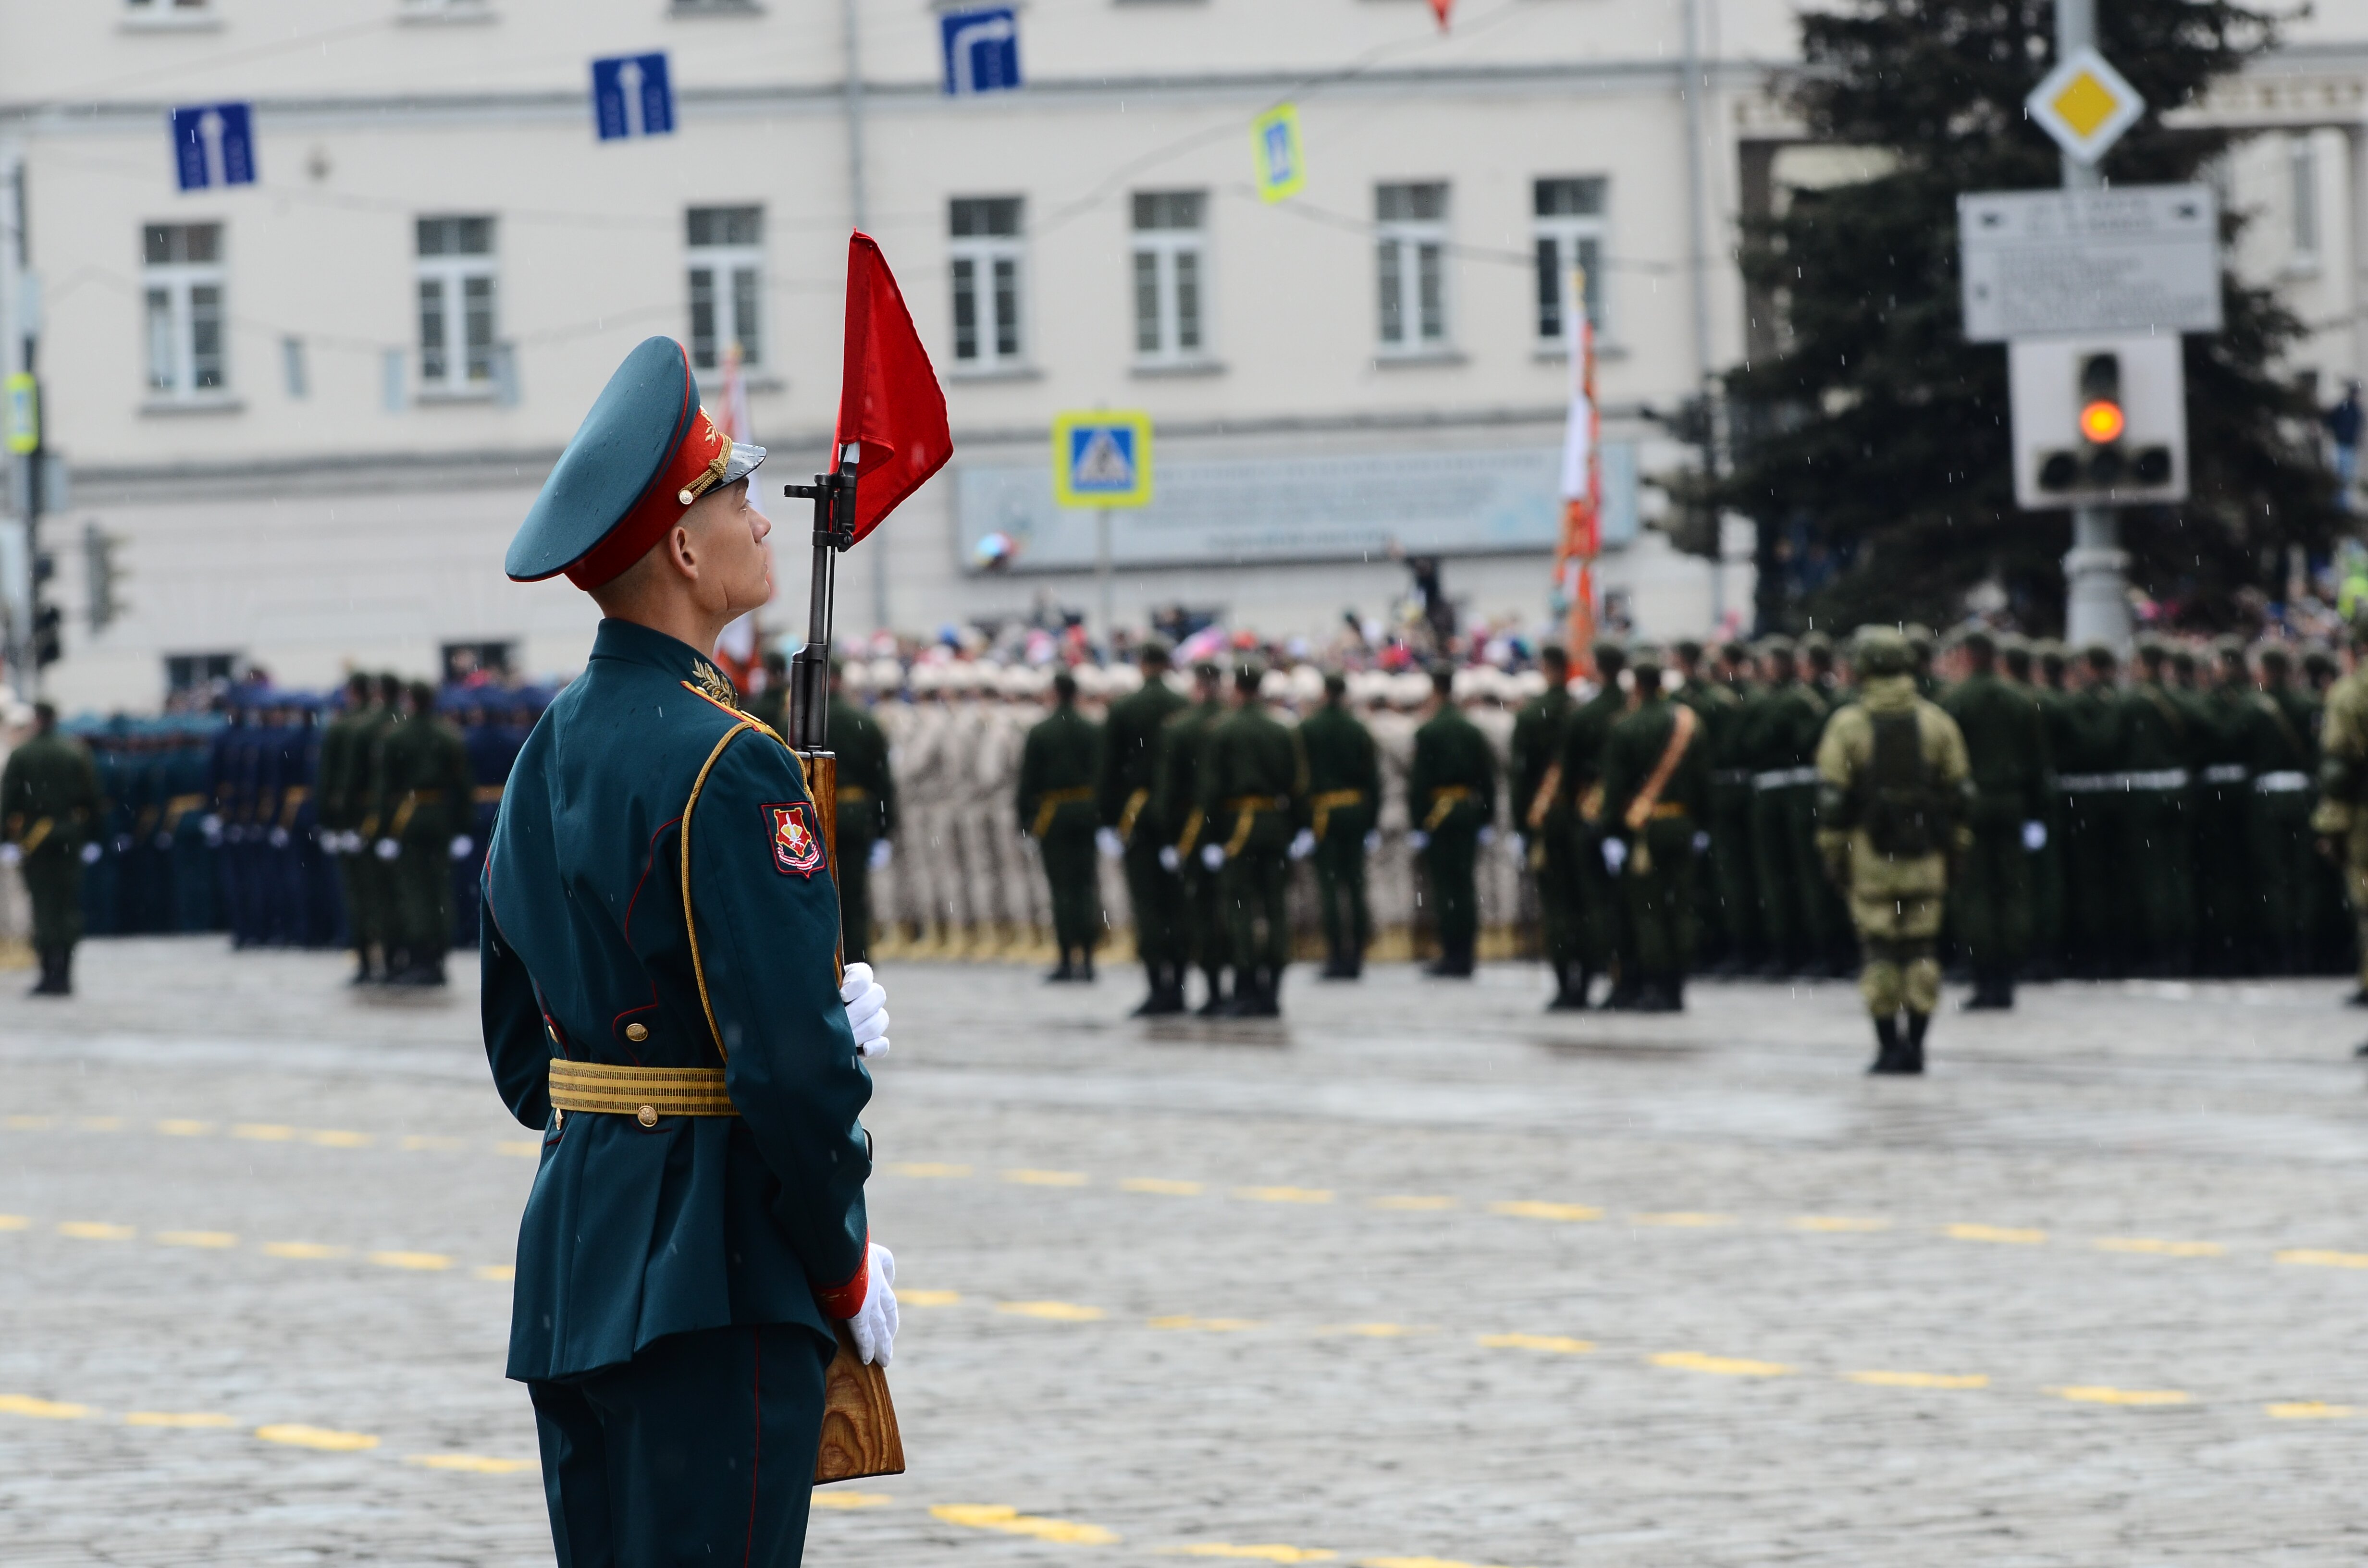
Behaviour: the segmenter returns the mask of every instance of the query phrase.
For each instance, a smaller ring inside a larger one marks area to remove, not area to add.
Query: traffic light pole
[[[2131,623],[2127,595],[2127,552],[2119,547],[2116,513],[2111,506],[2084,506],[2072,509],[2072,546],[2063,560],[2067,589],[2066,640],[2076,647],[2095,641],[2123,651],[2130,642]],[[2056,0],[2056,58],[2060,61],[2095,43],[2095,0]],[[2099,189],[2104,183],[2099,169],[2066,153],[2061,154],[2061,185],[2066,190]]]

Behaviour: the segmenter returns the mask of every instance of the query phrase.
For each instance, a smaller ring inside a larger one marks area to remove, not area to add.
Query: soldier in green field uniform
[[[1167,721],[1188,704],[1167,682],[1171,658],[1166,644],[1154,640],[1137,654],[1144,682],[1139,689],[1112,702],[1108,710],[1097,802],[1102,852],[1121,859],[1131,902],[1138,957],[1145,969],[1149,990],[1134,1017],[1167,1016],[1185,1011],[1184,981],[1187,956],[1180,928],[1182,892],[1178,874],[1160,864],[1159,850],[1168,840],[1152,806],[1159,779],[1161,739]]]
[[[1259,692],[1264,672],[1247,664],[1235,669],[1235,710],[1210,729],[1200,782],[1200,804],[1207,827],[1200,852],[1206,867],[1216,873],[1229,929],[1235,985],[1228,1017],[1279,1017],[1281,979],[1290,957],[1291,933],[1285,904],[1290,859],[1312,852],[1315,838],[1306,823],[1310,768],[1296,734],[1267,712]]]
[[[2192,973],[2195,938],[2192,820],[2194,769],[2201,725],[2188,699],[2169,687],[2170,649],[2157,638],[2141,638],[2136,645],[2139,674],[2120,700],[2123,869],[2129,880],[2129,906],[2137,950],[2136,972],[2153,976],[2182,976]]]
[[[1636,705],[1612,726],[1603,750],[1604,858],[1622,891],[1637,973],[1636,1011],[1679,1011],[1693,957],[1696,916],[1694,883],[1697,858],[1707,846],[1710,750],[1699,711],[1662,691],[1662,658],[1656,650],[1639,649],[1631,654]]]
[[[1758,886],[1753,820],[1752,769],[1746,761],[1748,718],[1759,692],[1748,644],[1730,641],[1719,649],[1719,684],[1735,699],[1726,722],[1715,738],[1712,753],[1710,868],[1728,934],[1728,949],[1713,972],[1732,976],[1756,972],[1767,965],[1770,955],[1761,913],[1766,900]]]
[[[1365,890],[1370,835],[1375,833],[1382,790],[1379,751],[1372,734],[1347,706],[1345,676],[1336,671],[1326,674],[1324,703],[1303,719],[1298,733],[1308,765],[1309,824],[1327,956],[1325,979],[1359,979],[1372,927]]]
[[[1941,699],[1939,704],[1958,727],[1972,767],[1972,796],[1966,824],[1968,840],[1962,867],[1952,886],[1952,923],[1975,974],[1969,1009],[2011,1008],[2016,977],[2029,948],[2031,933],[2030,857],[2046,844],[2044,819],[2053,784],[2044,715],[2027,689],[1998,677],[1996,642],[1988,632],[1975,629],[1957,641],[1966,673]]]
[[[1201,969],[1209,990],[1199,1015],[1221,1017],[1226,1009],[1224,973],[1232,944],[1216,878],[1203,864],[1198,851],[1210,829],[1200,809],[1200,779],[1208,732],[1224,717],[1218,666],[1203,662],[1194,668],[1194,702],[1172,714],[1163,728],[1158,749],[1160,781],[1152,805],[1166,838],[1158,854],[1162,867],[1181,879],[1185,959]]]
[[[402,720],[404,683],[391,672],[374,677],[375,702],[364,714],[353,744],[347,791],[359,819],[347,837],[361,938],[379,955],[374,978],[381,982],[390,981],[400,965],[394,953],[397,917],[393,869],[376,852],[383,821],[380,806],[384,795],[386,740]]]
[[[2353,1006],[2368,1006],[2368,620],[2357,620],[2349,631],[2352,669],[2329,687],[2325,699],[2319,740],[2318,799],[2310,824],[2322,855],[2342,869],[2347,902],[2354,924],[2358,970]]]
[[[2065,901],[2062,863],[2061,793],[2052,776],[2042,801],[2040,846],[2029,856],[2032,893],[2032,937],[2024,972],[2032,979],[2054,980],[2063,972]],[[2027,693],[2039,711],[2042,733],[2050,746],[2051,773],[2055,763],[2054,748],[2060,727],[2058,713],[2066,699],[2064,685],[2066,654],[2061,644],[2051,641],[2027,642],[2017,637],[2000,641],[2000,659],[2009,680]]]
[[[1602,812],[1602,760],[1611,730],[1630,705],[1620,680],[1629,665],[1626,647],[1615,641],[1602,639],[1591,649],[1600,684],[1596,692],[1575,709],[1565,725],[1553,812],[1567,823],[1565,851],[1570,867],[1575,924],[1575,971],[1567,985],[1568,994],[1584,1004],[1597,973],[1612,972],[1613,983],[1603,1006],[1626,1007],[1635,999],[1639,983],[1633,961],[1623,967],[1619,960],[1628,955],[1624,900],[1618,883],[1606,869],[1601,848],[1608,829]]]
[[[1715,831],[1718,760],[1740,717],[1740,699],[1728,684],[1707,678],[1703,670],[1705,650],[1701,642],[1686,639],[1671,644],[1671,656],[1680,679],[1674,698],[1695,712],[1700,721],[1705,766],[1711,770],[1710,801],[1695,821],[1707,836],[1703,856],[1693,872],[1696,903],[1696,964],[1706,958],[1724,972],[1733,972],[1735,956],[1748,938],[1749,927],[1739,921],[1740,903],[1730,902],[1718,863],[1732,852],[1721,846]]]
[[[1577,851],[1569,800],[1561,786],[1559,767],[1578,705],[1569,690],[1569,657],[1561,646],[1549,644],[1540,650],[1538,661],[1547,688],[1518,711],[1512,733],[1509,763],[1510,806],[1516,831],[1524,845],[1524,864],[1533,875],[1539,903],[1543,945],[1556,986],[1548,1011],[1578,1010],[1587,1006],[1587,969],[1583,966],[1577,887],[1574,860]]]
[[[1819,801],[1818,847],[1833,883],[1846,891],[1864,954],[1859,984],[1878,1034],[1873,1074],[1921,1074],[1926,1034],[1940,996],[1941,972],[1936,953],[1952,858],[1964,848],[1964,815],[1970,800],[1970,773],[1964,737],[1945,710],[1916,694],[1912,649],[1904,636],[1886,627],[1861,631],[1852,656],[1861,682],[1859,699],[1837,711],[1823,732],[1817,752]]]
[[[850,699],[844,691],[845,660],[834,658],[831,665],[827,729],[830,748],[837,756],[835,807],[836,835],[832,865],[839,893],[844,963],[868,962],[872,919],[869,888],[870,873],[889,864],[896,824],[896,799],[887,734],[866,707]]]
[[[2257,960],[2263,972],[2286,976],[2308,971],[2317,864],[2310,826],[2313,781],[2317,769],[2318,704],[2294,680],[2291,657],[2285,648],[2271,644],[2259,651],[2260,688],[2253,694],[2245,759],[2251,778],[2246,838],[2252,859]]]
[[[87,749],[79,742],[58,733],[55,708],[45,702],[34,705],[34,733],[12,750],[0,775],[0,840],[6,861],[18,867],[32,906],[33,939],[41,974],[30,995],[71,995],[73,950],[83,935],[81,898],[86,852],[101,804],[97,770]]]
[[[2252,886],[2255,871],[2248,832],[2252,794],[2249,759],[2258,696],[2241,639],[2224,637],[2214,641],[2207,687],[2189,699],[2196,723],[2195,785],[2192,798],[2196,891],[2197,971],[2206,975],[2231,976],[2253,973],[2258,942],[2258,903]]]
[[[2070,667],[2075,688],[2055,707],[2049,748],[2056,767],[2066,903],[2066,947],[2067,971],[2078,979],[2109,978],[2124,972],[2129,949],[2123,870],[2123,806],[2120,766],[2122,717],[2116,653],[2100,642],[2083,647]]]
[[[1830,922],[1830,895],[1822,888],[1814,839],[1817,777],[1813,760],[1827,709],[1824,695],[1799,677],[1794,642],[1778,635],[1760,643],[1763,686],[1743,714],[1740,744],[1753,790],[1752,839],[1763,929],[1770,954],[1765,972],[1771,977],[1825,972],[1839,940]]]
[[[1477,917],[1475,875],[1478,846],[1494,840],[1497,764],[1484,734],[1452,700],[1453,670],[1442,665],[1432,669],[1432,715],[1417,730],[1408,777],[1409,845],[1422,857],[1429,897],[1434,901],[1440,955],[1425,971],[1436,977],[1470,978],[1476,966]]]
[[[1076,677],[1065,668],[1053,676],[1053,712],[1029,731],[1023,746],[1017,796],[1019,830],[1037,843],[1049,885],[1059,961],[1047,981],[1089,983],[1094,977],[1092,956],[1101,925],[1095,859],[1095,783],[1101,767],[1102,730],[1076,709]]]
[[[452,943],[454,915],[450,869],[451,861],[472,854],[473,782],[463,738],[435,711],[435,689],[421,681],[408,687],[404,718],[388,731],[381,749],[382,775],[377,806],[381,827],[375,852],[388,869],[393,908],[388,984],[433,987],[446,984],[444,956]]]
[[[360,881],[370,858],[359,835],[365,810],[366,755],[375,684],[370,675],[356,673],[348,676],[343,710],[324,728],[317,764],[318,817],[324,850],[333,857],[343,898],[347,940],[358,960],[351,983],[368,983],[381,977],[373,962],[373,946],[379,938],[365,910]]]

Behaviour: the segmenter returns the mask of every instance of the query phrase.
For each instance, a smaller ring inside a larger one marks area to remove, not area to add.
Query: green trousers
[[[1973,827],[1973,841],[1951,890],[1950,923],[1975,971],[2013,971],[2029,953],[2031,932],[2031,893],[2030,858],[2023,846],[2020,821],[1985,821]]]
[[[2293,974],[2307,971],[2323,860],[2317,855],[2309,823],[2311,796],[2305,791],[2256,794],[2248,814],[2247,839],[2251,859],[2249,923],[2255,934],[2255,960],[2264,973]]]
[[[1531,842],[1530,858],[1534,873],[1539,903],[1543,942],[1546,958],[1557,970],[1568,967],[1595,968],[1588,963],[1575,817],[1565,811],[1550,812]]]
[[[1225,917],[1220,885],[1220,873],[1208,870],[1201,859],[1197,844],[1182,863],[1182,926],[1185,950],[1188,961],[1212,978],[1231,963],[1231,939]]]
[[[393,911],[385,940],[422,960],[445,952],[451,945],[455,920],[448,846],[450,836],[439,830],[424,832],[415,825],[401,843],[401,853],[389,868]]]
[[[1630,952],[1622,955],[1634,965],[1637,979],[1681,981],[1692,967],[1697,938],[1695,895],[1697,859],[1691,846],[1692,824],[1681,819],[1674,823],[1653,823],[1635,839],[1619,881],[1626,909]]]
[[[2065,946],[2067,963],[2076,975],[2111,975],[2122,972],[2126,961],[2122,862],[2122,796],[2117,790],[2082,790],[2065,793],[2061,834],[2065,919]]]
[[[1751,833],[1761,929],[1771,958],[1794,965],[1822,960],[1834,954],[1842,935],[1840,923],[1846,916],[1827,881],[1815,846],[1815,785],[1792,785],[1755,791]]]
[[[840,820],[831,869],[839,901],[843,959],[848,963],[868,961],[869,940],[872,931],[872,913],[869,887],[871,853],[877,838],[870,824],[876,820],[867,810]]]
[[[1138,825],[1132,840],[1126,845],[1121,862],[1132,906],[1138,956],[1145,965],[1184,965],[1188,956],[1182,927],[1184,892],[1180,875],[1160,865],[1157,836],[1146,827]]]
[[[1372,942],[1372,923],[1367,895],[1367,853],[1363,837],[1372,825],[1369,813],[1335,812],[1327,821],[1326,835],[1318,842],[1312,857],[1327,951],[1336,958],[1354,959],[1361,956]]]
[[[1626,947],[1623,936],[1628,925],[1625,895],[1618,881],[1607,869],[1601,857],[1602,833],[1582,822],[1575,822],[1573,831],[1565,837],[1571,868],[1578,963],[1592,972],[1607,972]]]
[[[71,948],[83,937],[83,867],[76,847],[62,843],[42,846],[19,863],[31,907],[34,946],[39,949]]]
[[[1220,892],[1228,923],[1232,960],[1238,973],[1264,966],[1280,971],[1290,960],[1291,935],[1285,906],[1290,861],[1283,846],[1253,845],[1227,859],[1219,873]]]
[[[1477,916],[1475,883],[1478,821],[1459,810],[1435,829],[1422,855],[1439,940],[1442,952],[1452,955],[1469,954],[1476,945]]]
[[[1039,846],[1049,886],[1055,941],[1064,953],[1076,950],[1090,952],[1099,941],[1101,920],[1097,876],[1094,815],[1088,803],[1079,802],[1060,807]]]
[[[2123,870],[2127,880],[2131,929],[2135,939],[2135,963],[2144,971],[2186,973],[2192,969],[2194,955],[2196,921],[2192,814],[2186,790],[2134,789],[2126,793],[2123,810]]]
[[[1752,830],[1752,792],[1748,779],[1714,780],[1711,794],[1711,881],[1728,943],[1729,960],[1758,961],[1766,958],[1766,941],[1760,914]]]
[[[2253,856],[2248,835],[2249,779],[2203,783],[2190,804],[2195,903],[2197,964],[2201,972],[2215,975],[2248,973],[2253,971],[2256,945]]]

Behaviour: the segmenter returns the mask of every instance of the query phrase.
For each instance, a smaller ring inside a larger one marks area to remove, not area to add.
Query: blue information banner
[[[594,115],[598,140],[605,141],[670,134],[676,127],[666,53],[657,52],[596,60],[592,62]]]
[[[183,191],[256,183],[256,165],[253,142],[251,105],[234,102],[178,108],[170,110],[169,126],[175,157],[177,186]]]
[[[1021,85],[1018,51],[1018,28],[1015,12],[1008,7],[955,11],[940,17],[944,71],[944,92],[950,96],[964,96],[1018,89]]]

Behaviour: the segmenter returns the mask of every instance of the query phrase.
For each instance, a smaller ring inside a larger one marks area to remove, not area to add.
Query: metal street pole
[[[1101,641],[1106,651],[1113,645],[1115,631],[1111,550],[1111,524],[1110,507],[1097,508],[1096,573],[1099,599]]]
[[[2127,591],[2127,553],[2118,546],[2117,515],[2111,506],[2090,506],[2072,509],[2072,546],[2063,560],[2067,587],[2066,641],[2076,647],[2093,641],[2124,651],[2132,639]],[[2056,57],[2060,61],[2095,42],[2095,0],[2056,0]],[[2061,185],[2066,190],[2097,189],[2105,184],[2099,170],[2066,153],[2060,155]]]
[[[860,46],[860,0],[841,0],[845,79],[843,95],[847,134],[851,220],[854,230],[869,232],[864,104]],[[871,607],[874,630],[883,630],[889,627],[889,556],[885,551],[874,551],[871,578]]]

